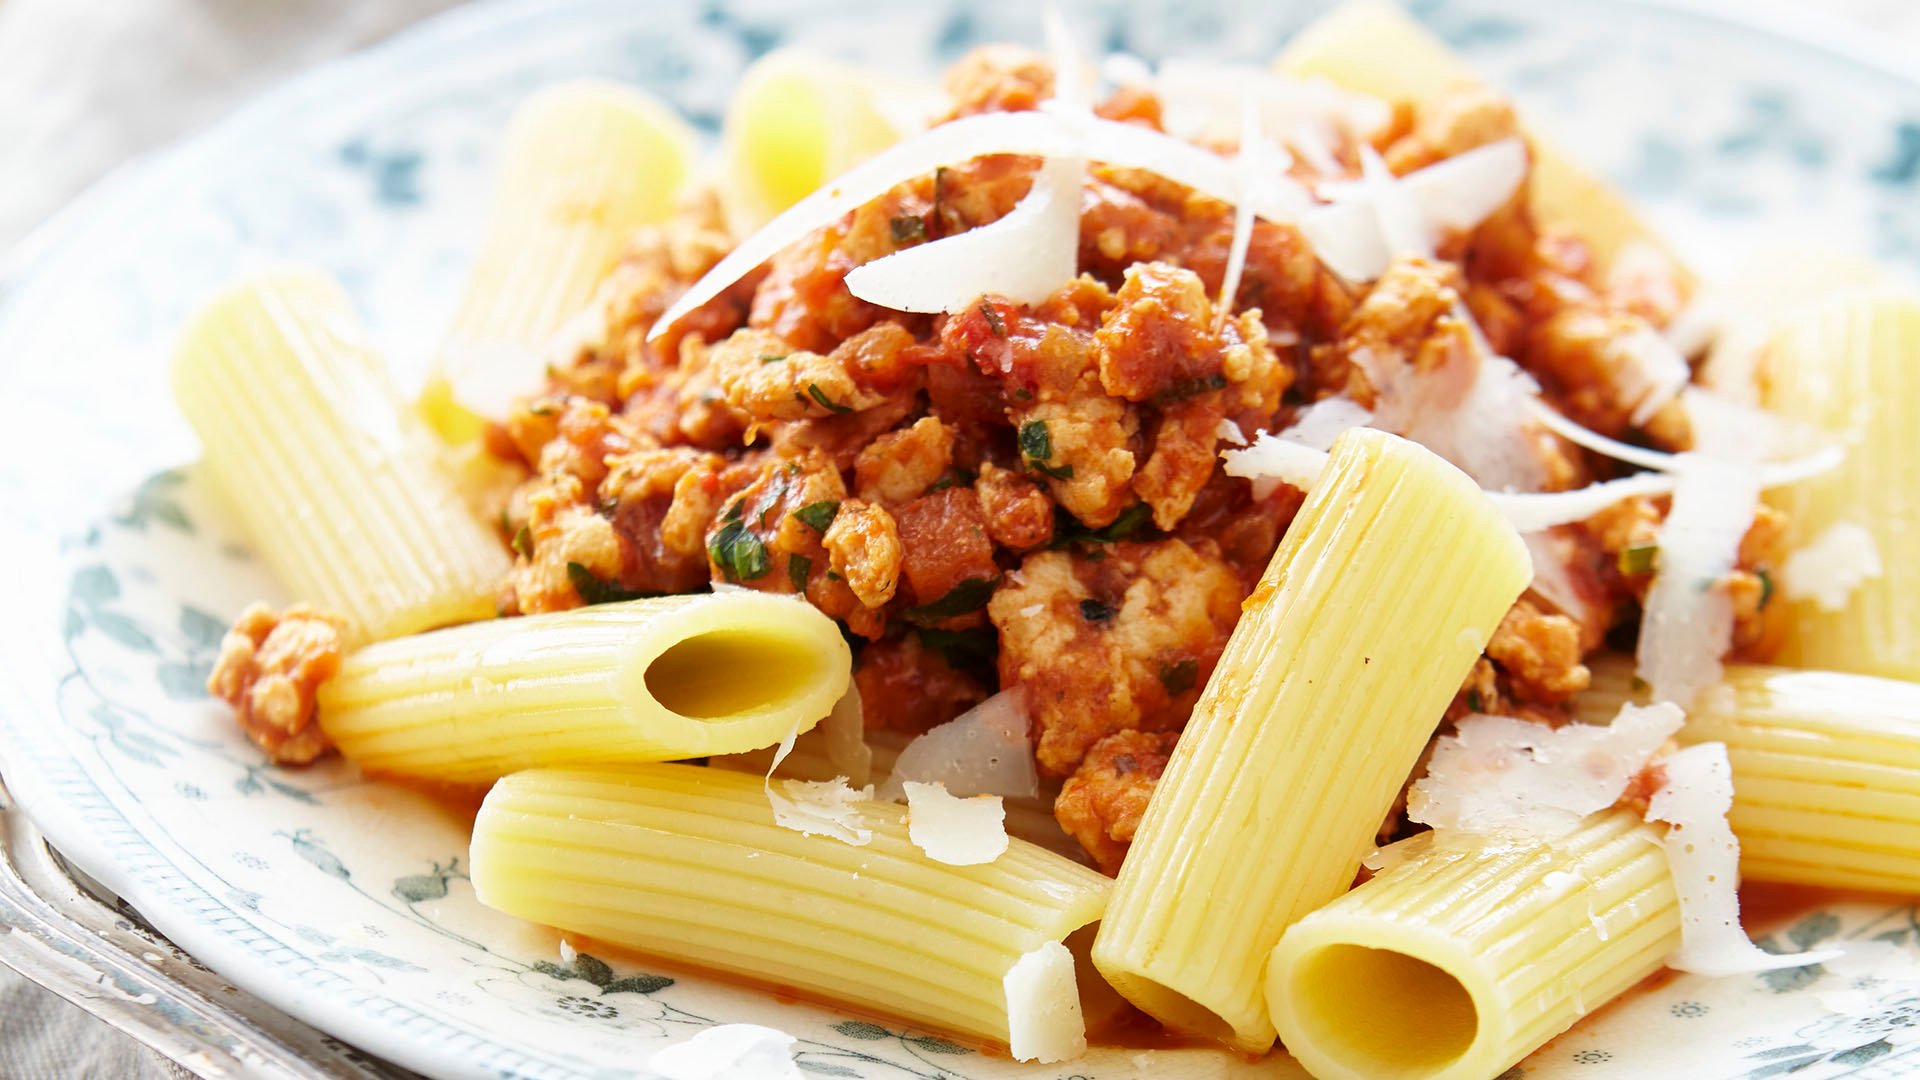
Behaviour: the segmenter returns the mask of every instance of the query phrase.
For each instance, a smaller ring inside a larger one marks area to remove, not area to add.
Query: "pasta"
[[[1474,836],[1439,842],[1425,833],[1380,852],[1386,866],[1373,879],[1292,925],[1272,953],[1265,980],[1274,1023],[1286,1047],[1319,1080],[1476,1080],[1496,1076],[1592,1010],[1655,971],[1680,942],[1680,906],[1660,842],[1661,830],[1624,809],[1593,815],[1576,832],[1549,842],[1506,844]]]
[[[1417,445],[1377,431],[1356,428],[1335,442],[1331,458],[1256,589],[1176,749],[1123,866],[1093,951],[1094,964],[1124,996],[1168,1025],[1216,1036],[1245,1051],[1264,1051],[1275,1038],[1261,984],[1267,955],[1288,925],[1344,890],[1438,719],[1492,630],[1530,579],[1529,559],[1519,537],[1465,475]],[[1395,596],[1394,604],[1354,604],[1356,596]]]
[[[1025,957],[1101,917],[1110,882],[1096,872],[1017,840],[991,864],[958,867],[932,861],[908,840],[902,807],[860,803],[861,827],[872,830],[872,841],[861,848],[776,827],[759,777],[673,764],[621,770],[539,770],[515,774],[494,787],[476,819],[471,861],[475,893],[490,907],[576,933],[910,1020],[933,1028],[1006,1045],[1010,1041],[1007,973]]]
[[[723,593],[642,599],[439,631],[369,646],[350,655],[320,691],[320,723],[335,745],[369,772],[455,783],[485,783],[517,769],[559,764],[674,760],[769,747],[793,730],[810,728],[848,688],[848,649],[829,618],[791,600],[756,594]]]
[[[1759,359],[1763,403],[1784,417],[1845,434],[1849,453],[1838,469],[1772,493],[1768,502],[1790,515],[1795,543],[1806,546],[1836,526],[1863,529],[1877,558],[1879,575],[1859,581],[1840,605],[1810,598],[1792,601],[1787,639],[1778,658],[1789,665],[1920,680],[1920,493],[1920,459],[1915,456],[1912,419],[1920,403],[1920,376],[1912,359],[1920,346],[1920,298],[1882,294],[1833,301],[1794,319],[1774,337]],[[1829,555],[1806,572],[1811,575],[1845,574],[1854,568]]]
[[[665,103],[632,88],[594,80],[560,84],[535,94],[515,112],[506,135],[493,208],[476,260],[419,406],[442,437],[459,444],[479,434],[483,416],[498,416],[539,372],[551,340],[566,321],[583,311],[636,227],[668,216],[693,167],[696,140],[691,129]]]
[[[1396,5],[1379,0],[1363,0],[1340,6],[1290,40],[1275,64],[1282,72],[1301,78],[1320,77],[1344,87],[1389,100],[1432,100],[1461,85],[1478,85],[1482,80],[1456,55]],[[1632,245],[1646,245],[1665,253],[1667,246],[1620,193],[1574,164],[1554,147],[1529,134],[1529,145],[1533,158],[1529,184],[1530,209],[1539,222],[1568,231],[1585,241],[1603,273]],[[1681,289],[1691,290],[1692,275],[1670,256]]]
[[[1727,666],[1723,683],[1700,697],[1677,738],[1686,743],[1725,742],[1733,771],[1735,797],[1729,819],[1740,841],[1743,879],[1920,894],[1920,684],[1857,675],[1740,664]],[[1593,664],[1593,687],[1575,701],[1581,719],[1602,720],[1635,694],[1629,663],[1612,658]]]
[[[170,374],[178,405],[199,436],[209,472],[263,557],[295,597],[344,615],[354,640],[376,640],[493,615],[495,586],[510,564],[500,541],[474,518],[437,463],[433,437],[404,409],[342,289],[319,271],[291,268],[266,273],[229,288],[195,317],[177,349]]]

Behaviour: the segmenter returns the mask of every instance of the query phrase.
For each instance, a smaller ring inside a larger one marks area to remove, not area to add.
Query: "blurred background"
[[[421,19],[456,5],[457,0],[0,0],[0,266],[11,248],[51,213],[115,168],[206,126],[268,87],[306,69],[379,40]],[[58,1077],[168,1078],[187,1075],[0,966],[0,1079],[29,1080]],[[1920,3],[1915,0],[1769,0],[1768,7],[1816,10],[1872,33],[1881,43],[1920,57]],[[1748,10],[1748,0],[1668,0],[1688,7],[1719,3]],[[636,4],[688,2],[695,0],[632,0]]]

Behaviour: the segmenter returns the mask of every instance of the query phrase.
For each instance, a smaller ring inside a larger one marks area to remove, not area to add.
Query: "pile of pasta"
[[[535,922],[1009,1048],[1019,1060],[1065,1061],[1086,1049],[1084,996],[1098,980],[1169,1028],[1262,1054],[1279,1041],[1317,1077],[1491,1078],[1665,964],[1713,975],[1820,960],[1760,953],[1739,930],[1735,878],[1920,893],[1920,535],[1920,471],[1901,425],[1920,398],[1920,301],[1880,289],[1845,292],[1779,316],[1758,349],[1717,348],[1710,363],[1732,371],[1759,356],[1758,402],[1774,415],[1845,436],[1845,451],[1796,468],[1594,444],[1649,471],[1559,496],[1493,493],[1419,441],[1353,423],[1316,442],[1264,435],[1228,466],[1306,494],[1176,747],[1116,880],[1090,870],[1054,841],[1018,713],[982,708],[905,748],[864,739],[841,629],[802,599],[743,589],[637,598],[584,574],[581,609],[491,619],[508,546],[472,508],[488,478],[475,433],[526,384],[548,342],[589,302],[631,228],[663,217],[694,168],[693,136],[668,110],[633,90],[586,83],[543,92],[509,130],[498,207],[437,372],[416,402],[397,391],[339,286],[311,269],[276,270],[235,285],[194,319],[173,365],[177,398],[204,443],[206,466],[265,558],[309,611],[230,636],[229,649],[261,676],[238,692],[264,746],[302,739],[308,722],[370,774],[490,788],[474,827],[471,883],[484,904]],[[1684,636],[1650,597],[1640,657],[1602,660],[1566,727],[1475,714],[1430,747],[1438,723],[1502,618],[1537,577],[1529,537],[1631,493],[1671,493],[1655,589],[1693,589],[1727,571],[1740,535],[1709,507],[1767,487],[1803,540],[1781,668],[1719,664],[1726,636],[1706,655],[1663,653]],[[1077,129],[1092,152],[1172,161],[1182,183],[1227,190],[1250,216],[1302,213],[1204,150],[1168,157],[1068,116],[1074,102],[984,146],[965,120],[917,135],[884,104],[905,92],[823,63],[779,55],[754,70],[730,119],[724,178],[742,275],[761,260],[790,207],[853,201],[874,177],[844,171],[890,145],[927,156],[1040,151]],[[1289,47],[1280,68],[1389,100],[1423,98],[1468,75],[1440,46],[1390,8],[1336,12]],[[1535,141],[1528,180],[1537,214],[1581,236],[1604,262],[1653,239],[1623,201]],[[952,283],[874,274],[864,286],[909,307]],[[1375,830],[1402,801],[1430,829],[1376,852]],[[1003,228],[1045,232],[1049,173]],[[663,326],[728,285],[726,261],[660,319]],[[1376,256],[1328,241],[1321,258],[1354,266]],[[299,620],[325,657],[276,634]],[[1380,212],[1381,243],[1410,242]]]

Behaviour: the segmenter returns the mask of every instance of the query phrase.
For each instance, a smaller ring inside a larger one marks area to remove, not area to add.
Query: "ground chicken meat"
[[[952,462],[953,434],[937,417],[929,416],[916,421],[911,427],[881,435],[860,451],[854,465],[856,493],[863,499],[888,504],[905,502],[923,493],[944,475]]]
[[[1582,663],[1581,624],[1564,615],[1547,613],[1531,600],[1524,598],[1515,604],[1492,634],[1485,654],[1503,669],[1515,696],[1536,702],[1557,704],[1588,687],[1591,674]]]
[[[1054,95],[1054,72],[1044,58],[1025,47],[1006,44],[991,44],[974,49],[948,70],[943,84],[953,105],[946,119],[988,112],[1031,110]]]
[[[1053,539],[1055,527],[1053,505],[1041,488],[1024,474],[987,462],[981,465],[975,487],[991,538],[998,544],[1014,551],[1024,551],[1044,545]]]
[[[339,669],[348,625],[344,618],[299,603],[276,616],[267,605],[257,603],[245,609],[221,641],[220,653],[207,684],[208,692],[233,706],[243,731],[278,764],[306,764],[330,750],[330,744],[317,722],[317,688]]]
[[[893,598],[901,576],[902,548],[899,530],[893,517],[883,508],[858,499],[851,499],[842,503],[824,537],[832,572],[840,577],[863,606],[870,608],[881,608]]]
[[[1207,546],[1168,541],[1114,543],[1096,559],[1064,551],[1035,553],[992,597],[988,613],[1001,638],[999,665],[1002,686],[1026,685],[1038,733],[1036,756],[1043,769],[1053,776],[1070,776],[1091,746],[1111,733],[1129,730],[1171,731],[1183,725],[1239,616],[1244,587],[1232,569]]]
[[[902,565],[915,605],[952,604],[954,592],[971,582],[988,583],[969,587],[984,591],[1000,574],[978,497],[970,487],[950,487],[896,507],[893,512],[903,550]]]
[[[1074,774],[1066,780],[1054,804],[1054,812],[1063,829],[1086,849],[1105,874],[1117,874],[1158,780],[1165,769],[1177,737],[1173,732],[1122,731],[1104,738],[1092,746]]]
[[[858,383],[848,365],[852,355],[874,351],[882,341],[895,352],[913,343],[910,335],[897,324],[883,323],[850,339],[826,355],[795,348],[770,333],[754,329],[742,329],[712,348],[709,357],[717,383],[731,405],[759,421],[788,420],[852,413],[872,407],[886,398]]]

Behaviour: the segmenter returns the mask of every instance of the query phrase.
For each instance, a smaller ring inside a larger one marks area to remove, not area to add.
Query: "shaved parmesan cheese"
[[[1297,414],[1294,423],[1281,431],[1278,438],[1322,450],[1330,449],[1335,439],[1349,429],[1367,426],[1373,419],[1372,413],[1349,398],[1329,397],[1308,405]]]
[[[1684,722],[1680,708],[1666,703],[1643,708],[1628,703],[1608,725],[1570,723],[1558,728],[1510,716],[1472,715],[1459,722],[1455,734],[1438,739],[1425,777],[1415,782],[1407,796],[1408,817],[1437,829],[1546,839],[1573,831],[1586,816],[1615,804],[1633,778]]]
[[[1085,171],[1083,158],[1052,158],[1040,168],[1027,195],[1000,220],[958,234],[908,248],[857,267],[845,276],[847,288],[854,296],[882,307],[905,312],[957,312],[991,292],[1020,304],[1037,304],[1076,277],[1079,234],[1080,190]]]
[[[1240,185],[1230,162],[1218,155],[1177,138],[1136,125],[1098,119],[1082,110],[1043,107],[1035,111],[989,113],[955,119],[903,140],[861,163],[788,208],[740,243],[692,286],[653,324],[648,337],[657,339],[688,313],[714,298],[787,246],[906,181],[943,167],[994,154],[1021,154],[1064,159],[1084,158],[1147,170],[1224,202],[1238,203]],[[1291,221],[1311,205],[1311,197],[1298,183],[1272,177],[1257,195],[1255,212],[1272,220]]]
[[[1567,534],[1552,530],[1522,531],[1522,539],[1526,543],[1533,569],[1530,588],[1534,595],[1562,613],[1584,624],[1600,616],[1573,576],[1570,566],[1589,557],[1582,542]],[[1494,498],[1497,506],[1502,498],[1496,494]],[[1509,521],[1513,521],[1513,513],[1507,512]]]
[[[1671,473],[1643,473],[1619,479],[1596,483],[1570,491],[1535,493],[1489,492],[1490,497],[1518,531],[1529,533],[1586,520],[1602,510],[1626,498],[1664,494],[1674,490],[1676,479]]]
[[[991,863],[1007,850],[1009,842],[1005,827],[1005,808],[1000,795],[983,795],[961,798],[949,793],[944,784],[907,781],[903,785],[908,808],[909,839],[935,861],[961,866]]]
[[[1223,417],[1217,424],[1214,433],[1216,438],[1233,446],[1246,446],[1248,441],[1237,422]]]
[[[1086,1051],[1085,1026],[1071,951],[1059,942],[1049,942],[1025,954],[1010,967],[1003,979],[1009,1025],[1009,1051],[1016,1060],[1054,1063],[1075,1058]]]
[[[1751,405],[1743,404],[1717,392],[1696,386],[1687,388],[1681,399],[1691,430],[1694,451],[1724,460],[1761,461],[1809,451],[1825,441],[1816,429]]]
[[[1161,100],[1166,129],[1184,138],[1205,140],[1225,138],[1234,128],[1240,102],[1250,97],[1256,104],[1262,130],[1290,143],[1327,147],[1344,134],[1356,141],[1365,141],[1391,121],[1392,108],[1382,100],[1342,89],[1324,78],[1296,79],[1255,67],[1194,60],[1170,59],[1162,63],[1152,85]],[[1337,161],[1321,172],[1339,172]]]
[[[1632,405],[1630,423],[1642,426],[1656,413],[1680,394],[1691,378],[1691,370],[1684,356],[1663,336],[1649,325],[1618,337],[1609,343],[1607,352],[1621,378],[1621,389],[1625,401]]]
[[[1751,942],[1739,924],[1738,875],[1738,842],[1725,818],[1734,798],[1732,774],[1724,743],[1701,743],[1664,758],[1665,783],[1651,797],[1646,820],[1667,822],[1670,826],[1663,845],[1681,907],[1682,944],[1667,964],[1679,970],[1710,976],[1722,976],[1812,965],[1840,956],[1838,949],[1782,955],[1766,953]]]
[[[1073,107],[1085,108],[1090,105],[1094,73],[1086,68],[1075,45],[1069,28],[1057,5],[1050,3],[1043,10],[1043,34],[1054,74],[1055,93],[1054,100]]]
[[[850,682],[847,690],[827,717],[812,729],[799,735],[790,754],[782,755],[778,746],[735,754],[709,756],[709,766],[766,774],[774,771],[776,755],[780,756],[779,768],[783,777],[793,779],[828,779],[844,775],[853,785],[866,785],[871,777],[873,751],[865,739],[863,707],[856,684]]]
[[[1040,790],[1030,742],[1030,724],[1023,691],[1017,688],[997,693],[960,716],[917,737],[901,751],[878,796],[884,801],[897,801],[904,797],[904,782],[941,783],[954,795],[994,794],[1015,798],[1035,798]]]
[[[1304,491],[1309,490],[1324,468],[1328,458],[1327,451],[1260,432],[1250,447],[1222,451],[1226,475],[1255,480],[1255,496],[1263,498],[1270,493],[1275,483],[1283,483]]]
[[[1485,489],[1535,492],[1546,480],[1536,433],[1527,416],[1540,391],[1537,383],[1511,360],[1492,353],[1464,305],[1456,305],[1453,315],[1469,329],[1477,344],[1475,349],[1453,357],[1439,370],[1420,371],[1400,360],[1383,360],[1362,349],[1353,356],[1377,391],[1374,425],[1417,441],[1458,466]]]
[[[803,1080],[803,1075],[791,1054],[796,1037],[776,1029],[752,1024],[726,1024],[705,1029],[689,1039],[655,1052],[647,1061],[647,1068],[666,1080]]]
[[[1843,611],[1852,592],[1867,581],[1881,576],[1883,568],[1873,535],[1858,523],[1838,522],[1829,527],[1810,543],[1790,554],[1781,569],[1782,587],[1788,599],[1811,599],[1824,611]]]
[[[1718,582],[1736,565],[1739,546],[1757,511],[1761,481],[1759,468],[1685,454],[1681,456],[1671,508],[1658,533],[1659,565],[1645,600],[1636,656],[1638,675],[1652,687],[1652,699],[1690,707],[1698,691],[1721,680],[1721,658],[1730,646],[1734,618],[1731,599]]]
[[[1380,277],[1395,254],[1432,254],[1439,229],[1468,230],[1477,226],[1512,196],[1526,176],[1527,158],[1523,140],[1511,138],[1481,146],[1396,179],[1386,172],[1384,164],[1368,165],[1363,154],[1363,178],[1358,182],[1323,183],[1320,191],[1335,201],[1303,216],[1298,224],[1323,264],[1348,281],[1365,282]]]
[[[1251,96],[1243,99],[1239,143],[1236,163],[1243,196],[1236,207],[1231,241],[1216,307],[1214,329],[1217,334],[1225,326],[1238,293],[1249,248],[1254,217],[1251,200],[1243,195],[1254,191],[1268,168],[1266,146]]]
[[[1586,428],[1559,413],[1543,402],[1535,401],[1531,406],[1534,416],[1549,430],[1575,444],[1603,456],[1649,470],[1672,471],[1682,467],[1683,456],[1620,442]],[[1763,487],[1774,487],[1795,483],[1831,470],[1844,460],[1844,452],[1839,446],[1828,446],[1793,459],[1768,463],[1762,470]],[[1705,391],[1689,387],[1682,396],[1688,405],[1690,417],[1703,401],[1705,409],[1719,411],[1743,408],[1723,397],[1701,398]],[[1727,416],[1745,415],[1752,422],[1765,423],[1779,419],[1754,410],[1745,414],[1726,412]],[[1722,456],[1709,450],[1692,455],[1692,460],[1703,460]],[[1727,445],[1723,439],[1720,449],[1724,454]],[[1708,418],[1711,425],[1718,418]]]
[[[874,798],[871,784],[859,790],[851,789],[844,776],[827,781],[773,780],[773,774],[792,751],[800,729],[797,723],[778,746],[763,783],[777,825],[808,835],[828,836],[853,846],[864,846],[872,841],[871,829],[864,827],[858,802]]]

